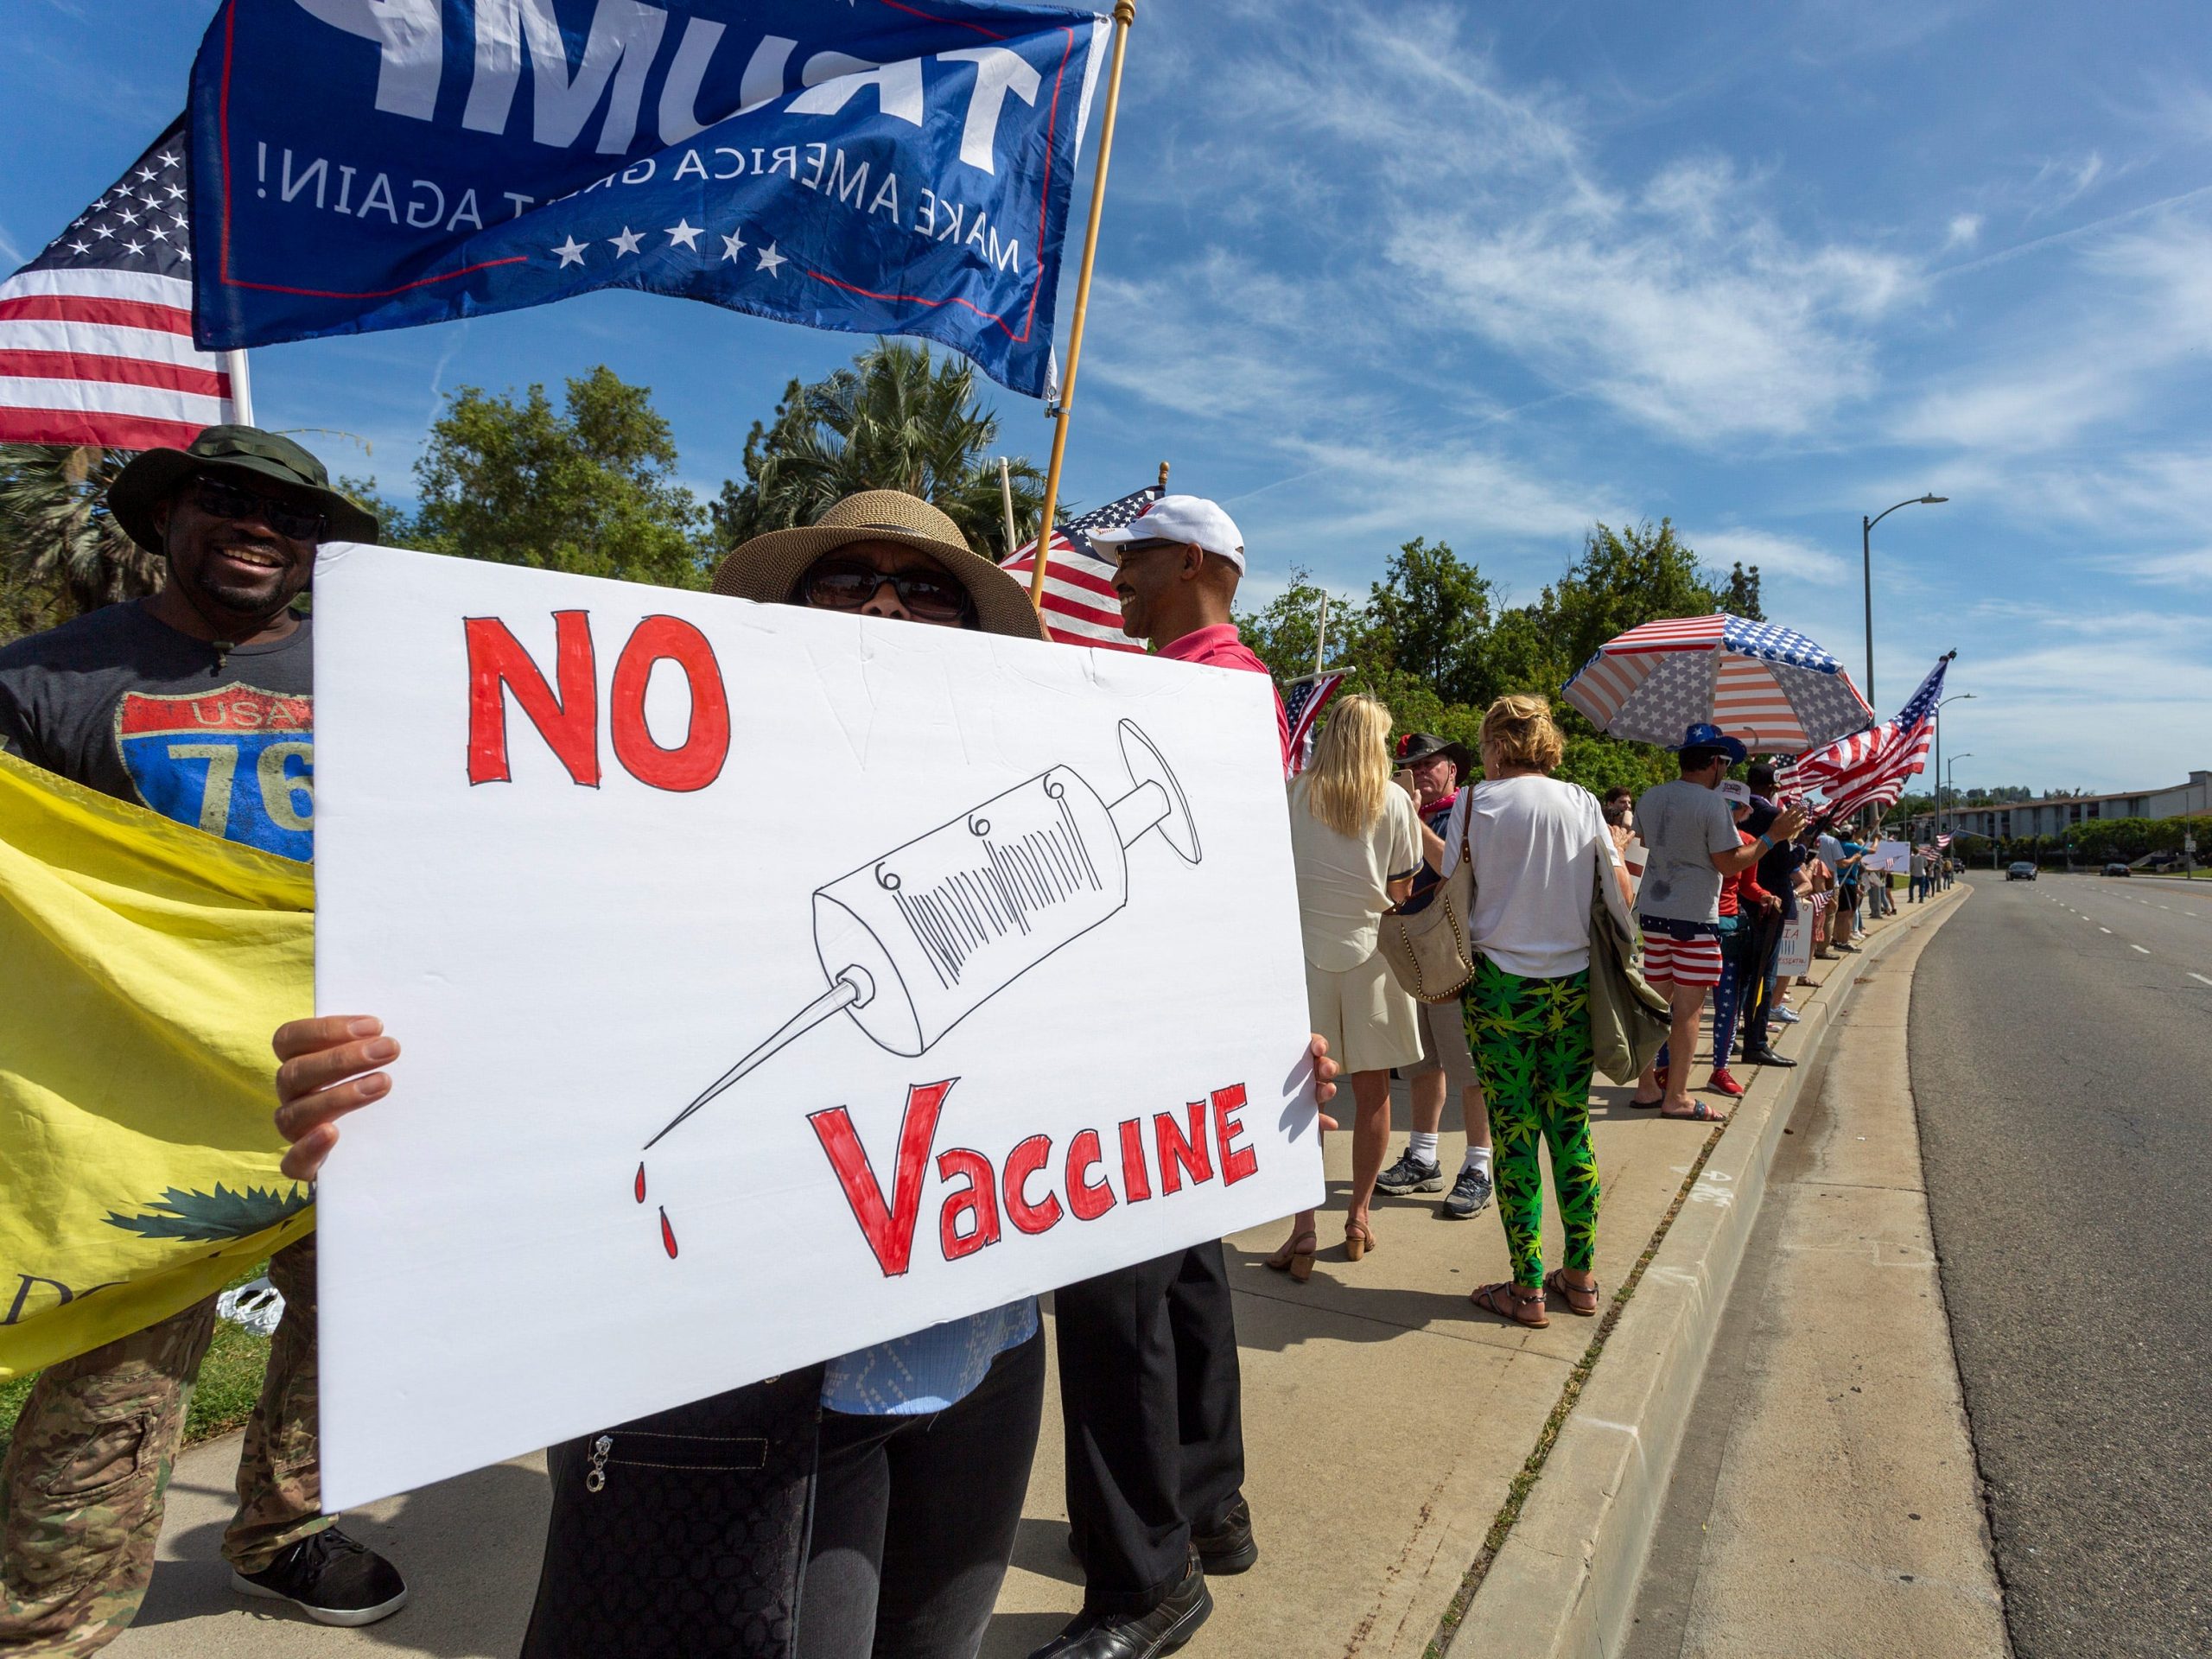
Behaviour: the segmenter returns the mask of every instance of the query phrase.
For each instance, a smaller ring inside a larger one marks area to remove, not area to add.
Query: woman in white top
[[[1589,1009],[1590,924],[1593,898],[1601,894],[1623,930],[1632,932],[1624,874],[1598,800],[1586,789],[1547,776],[1563,755],[1563,740],[1542,698],[1517,695],[1497,699],[1485,714],[1479,737],[1485,780],[1463,791],[1445,836],[1447,874],[1465,836],[1477,884],[1469,925],[1477,970],[1463,995],[1468,1034],[1489,1107],[1495,1147],[1497,1200],[1513,1266],[1513,1280],[1481,1287],[1471,1294],[1478,1307],[1528,1325],[1545,1326],[1547,1290],[1578,1315],[1595,1315],[1600,1300],[1592,1269],[1599,1186],[1586,1109],[1595,1062]],[[1566,1236],[1565,1265],[1547,1278],[1543,1269],[1539,1139],[1548,1141]]]
[[[1376,1245],[1368,1211],[1389,1136],[1389,1071],[1419,1062],[1422,1050],[1416,1003],[1397,984],[1377,950],[1379,918],[1407,896],[1422,859],[1419,821],[1409,796],[1391,783],[1390,712],[1374,698],[1352,695],[1338,700],[1318,740],[1313,761],[1289,785],[1292,845],[1299,888],[1309,1003],[1313,1025],[1349,1076],[1356,1103],[1353,1173],[1345,1229],[1345,1255],[1354,1262]],[[1302,1282],[1309,1274],[1317,1243],[1313,1211],[1297,1216],[1292,1236],[1268,1264]]]

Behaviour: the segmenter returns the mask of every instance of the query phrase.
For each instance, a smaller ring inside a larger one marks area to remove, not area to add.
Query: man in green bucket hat
[[[330,486],[323,464],[291,440],[249,426],[207,428],[188,448],[148,450],[131,461],[109,489],[108,509],[135,543],[163,559],[166,582],[152,596],[104,607],[0,649],[0,749],[77,782],[232,841],[303,861],[313,855],[312,620],[293,610],[323,543],[376,540],[377,520]],[[161,1322],[41,1372],[0,1464],[0,1652],[92,1653],[132,1623],[150,1578],[167,1484],[191,1388],[216,1319],[212,1297]],[[390,1563],[340,1533],[320,1511],[313,1234],[272,1257],[269,1278],[286,1300],[262,1392],[246,1430],[238,1477],[239,1508],[222,1545],[240,1592],[291,1602],[322,1623],[364,1625],[397,1610],[407,1590]]]

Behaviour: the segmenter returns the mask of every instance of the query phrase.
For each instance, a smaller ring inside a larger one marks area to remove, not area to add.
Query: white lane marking
[[[2146,948],[2131,943],[2130,949],[2142,954],[2151,954]]]
[[[2113,931],[2108,928],[2101,926],[2099,930],[2101,933],[2111,935]]]
[[[2212,978],[2209,978],[2205,976],[2190,971],[2187,976],[2208,986],[2212,986]]]

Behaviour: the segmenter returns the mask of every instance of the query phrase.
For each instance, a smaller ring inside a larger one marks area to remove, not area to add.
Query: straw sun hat
[[[724,558],[712,579],[714,593],[764,602],[791,602],[798,579],[817,559],[843,546],[862,542],[888,542],[924,552],[937,559],[970,595],[983,631],[1024,639],[1046,639],[1045,628],[1021,582],[969,547],[956,524],[935,505],[900,491],[873,490],[853,494],[830,505],[812,525],[766,532],[741,543]]]

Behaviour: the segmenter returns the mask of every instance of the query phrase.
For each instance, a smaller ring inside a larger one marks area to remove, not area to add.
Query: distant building
[[[2159,789],[2100,795],[2047,797],[2020,803],[1950,807],[1944,814],[1946,827],[1954,832],[2005,841],[2026,840],[2037,836],[2060,840],[2082,823],[2116,818],[2167,818],[2212,813],[2212,770],[2192,770],[2186,783]],[[1910,835],[1915,842],[1924,842],[1935,834],[1935,816],[1923,813],[1911,820]]]

